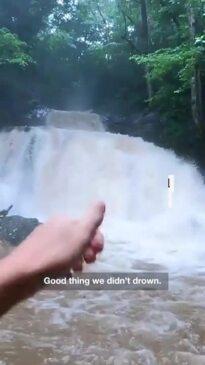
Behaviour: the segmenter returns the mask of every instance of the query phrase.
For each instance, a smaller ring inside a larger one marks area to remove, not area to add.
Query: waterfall
[[[49,126],[66,129],[84,130],[91,131],[95,130],[96,131],[103,131],[104,127],[101,121],[101,117],[97,114],[90,111],[83,111],[85,112],[79,111],[67,111],[55,110],[51,110],[48,114],[46,124]]]
[[[7,208],[10,204],[14,205],[13,213],[29,217],[36,217],[43,221],[53,215],[60,214],[76,217],[82,214],[91,202],[99,199],[105,201],[107,205],[107,214],[103,229],[108,243],[101,264],[108,270],[122,270],[136,268],[136,263],[142,261],[151,264],[158,264],[175,272],[200,270],[204,267],[205,257],[205,189],[202,178],[194,165],[186,162],[179,158],[172,152],[158,147],[139,138],[135,138],[104,132],[102,126],[94,124],[93,131],[90,124],[88,130],[75,130],[72,123],[65,129],[61,129],[51,126],[31,128],[28,132],[18,129],[0,133],[0,209]],[[170,174],[175,175],[175,189],[172,210],[168,204],[168,190],[167,181]]]

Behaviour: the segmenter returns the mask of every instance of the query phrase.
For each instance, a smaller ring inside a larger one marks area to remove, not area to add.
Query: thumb
[[[102,223],[104,218],[105,212],[105,206],[104,202],[99,202],[91,206],[82,220],[82,222],[86,230],[86,232],[89,237],[89,239],[92,239],[94,236],[98,228]]]

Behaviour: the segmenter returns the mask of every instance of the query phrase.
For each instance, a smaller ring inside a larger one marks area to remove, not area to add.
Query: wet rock
[[[11,249],[11,245],[10,245],[5,241],[0,240],[0,259],[6,256],[10,253]]]
[[[158,141],[162,131],[164,125],[166,121],[161,118],[158,112],[153,112],[145,111],[144,113],[140,113],[128,117],[124,117],[108,116],[103,119],[105,127],[110,131],[115,133],[119,133],[137,137],[141,137],[146,140],[151,142]]]
[[[0,218],[3,218],[7,216],[10,211],[13,207],[13,205],[10,205],[8,209],[3,209],[5,210],[0,211]]]
[[[29,126],[39,126],[44,125],[46,124],[46,120],[47,116],[50,111],[48,108],[42,105],[32,111],[26,118],[25,123],[25,124],[29,129]]]
[[[1,217],[0,220],[0,241],[6,242],[13,246],[17,246],[19,244],[41,223],[36,219],[34,218],[24,218],[20,216],[11,216],[9,217]]]
[[[159,135],[160,135],[163,128],[164,121],[161,119],[160,115],[156,112],[150,112],[146,114],[141,114],[138,118],[133,121],[134,129],[136,134],[149,141],[155,141],[159,139]]]

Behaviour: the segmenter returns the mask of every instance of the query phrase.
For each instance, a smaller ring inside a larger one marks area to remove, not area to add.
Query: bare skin
[[[91,263],[95,261],[98,253],[103,250],[104,242],[103,236],[98,229],[103,220],[105,212],[105,207],[104,203],[96,203],[86,214],[81,220],[71,220],[66,217],[57,217],[40,226],[17,248],[10,254],[0,261],[0,315],[4,314],[12,307],[19,302],[31,296],[41,289],[42,281],[42,275],[68,273],[72,270],[77,271],[82,271],[84,262]]]

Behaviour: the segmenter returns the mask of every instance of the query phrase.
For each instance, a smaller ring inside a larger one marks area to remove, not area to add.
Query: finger
[[[95,253],[97,254],[103,251],[104,245],[104,237],[102,233],[98,230],[96,233],[96,234],[91,242],[91,246]]]
[[[92,263],[96,261],[96,254],[90,246],[89,248],[87,248],[83,256],[86,263],[88,264]]]
[[[86,230],[87,239],[88,238],[91,240],[94,236],[97,229],[101,224],[103,222],[105,211],[105,205],[103,202],[99,202],[91,207],[88,211],[85,216],[82,220],[82,224]]]
[[[81,272],[83,269],[83,257],[81,257],[77,259],[73,262],[72,267],[73,271],[76,272]]]

